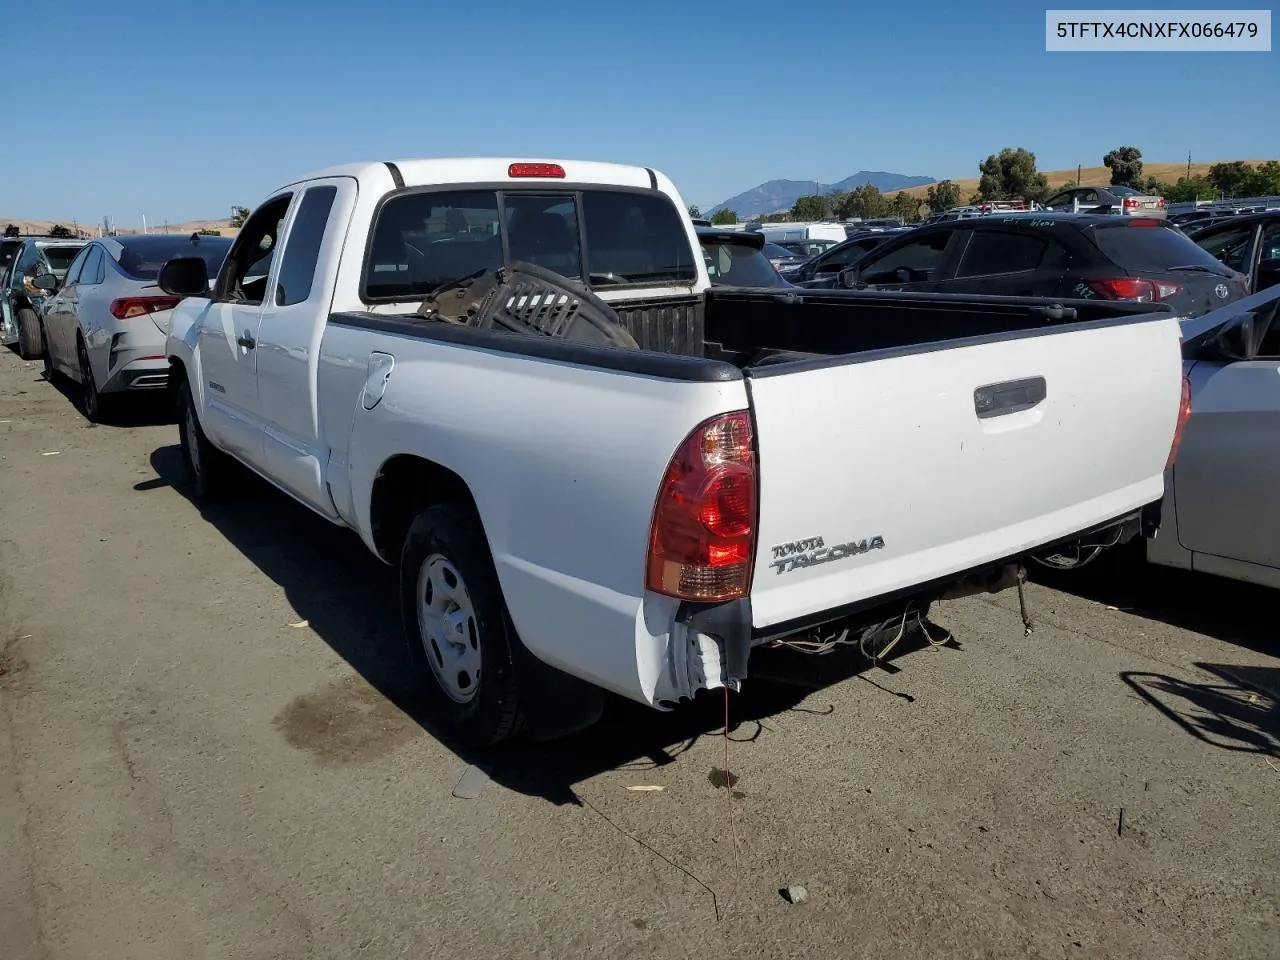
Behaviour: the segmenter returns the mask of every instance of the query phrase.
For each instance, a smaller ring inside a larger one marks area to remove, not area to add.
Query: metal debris
[[[779,893],[788,903],[795,904],[805,903],[809,897],[805,887],[797,885],[792,885],[780,889]]]

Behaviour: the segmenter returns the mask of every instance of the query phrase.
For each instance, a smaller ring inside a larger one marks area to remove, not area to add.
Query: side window
[[[1253,279],[1255,293],[1280,284],[1280,223],[1272,223],[1264,227],[1262,232],[1256,273]],[[1269,337],[1277,349],[1273,352],[1280,356],[1280,318],[1273,320],[1273,329]]]
[[[279,242],[280,230],[293,194],[287,194],[272,199],[256,210],[246,221],[227,256],[218,279],[215,298],[250,305],[260,304],[265,294],[269,274]]]
[[[940,231],[911,241],[887,251],[877,251],[870,254],[859,271],[859,279],[870,284],[924,282],[934,278],[945,262],[947,250],[955,231]]]
[[[27,246],[23,251],[17,262],[17,268],[23,276],[34,277],[42,260],[38,247],[33,243]]]
[[[1098,193],[1094,190],[1086,190],[1077,193],[1081,203],[1092,204],[1099,203],[1100,199]]]
[[[816,267],[816,273],[827,273],[839,271],[859,260],[871,249],[878,245],[880,241],[862,241],[828,254]]]
[[[83,267],[89,255],[97,247],[91,246],[87,246],[78,254],[69,267],[66,277],[64,281],[64,286],[69,286],[79,282],[80,274]]]
[[[502,267],[503,256],[497,196],[493,190],[407,193],[387,199],[378,213],[370,241],[364,293],[370,299],[424,296],[444,283]]]
[[[88,248],[89,253],[87,258],[83,261],[81,273],[78,282],[83,285],[95,285],[103,282],[104,276],[103,249],[95,244]]]
[[[1051,209],[1067,209],[1072,206],[1071,193],[1068,191],[1056,195],[1045,201],[1044,206]]]
[[[1036,236],[1024,234],[983,230],[975,230],[965,250],[956,274],[957,278],[975,277],[1031,271],[1039,265],[1048,245],[1046,241]]]
[[[1254,228],[1253,223],[1199,234],[1194,238],[1197,245],[1230,268],[1245,274],[1250,270],[1247,259]]]
[[[304,194],[290,230],[278,275],[275,297],[276,305],[283,306],[301,303],[309,298],[322,242],[330,213],[336,198],[337,186],[327,185],[310,188]]]

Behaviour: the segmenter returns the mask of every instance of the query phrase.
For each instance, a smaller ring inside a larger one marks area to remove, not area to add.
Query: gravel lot
[[[1023,637],[1014,594],[946,604],[934,616],[954,631],[956,648],[903,650],[889,672],[844,659],[771,664],[788,683],[755,682],[732,702],[727,791],[721,699],[668,716],[612,701],[599,728],[568,740],[477,757],[457,753],[420,724],[404,696],[393,578],[356,541],[254,481],[236,503],[200,510],[181,485],[176,426],[138,406],[121,425],[89,426],[62,392],[9,351],[0,351],[0,957],[67,958],[701,957],[1274,958],[1280,955],[1280,648],[1273,623],[1276,593],[1115,562],[1028,593],[1037,630]],[[473,761],[482,771],[478,798],[452,796]],[[791,905],[778,892],[791,883],[807,888],[807,902]]]

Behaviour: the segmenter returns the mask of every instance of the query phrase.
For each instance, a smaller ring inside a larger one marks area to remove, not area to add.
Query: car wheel
[[[23,360],[32,360],[40,357],[43,352],[44,343],[37,314],[30,308],[20,308],[16,315],[19,337],[19,354]]]
[[[91,423],[104,423],[109,402],[97,389],[86,345],[82,339],[78,339],[77,344],[78,363],[80,374],[80,405],[85,416]]]
[[[53,364],[47,331],[43,323],[40,323],[40,330],[41,339],[45,347],[43,354],[43,374],[47,382],[53,383],[55,377],[56,371]]]
[[[210,443],[201,426],[189,383],[182,381],[179,392],[179,434],[186,476],[199,498],[209,500],[219,499],[225,494],[227,487],[226,479],[231,463],[229,457]]]
[[[403,548],[400,567],[401,606],[407,650],[424,707],[460,741],[470,746],[491,746],[508,738],[520,729],[519,695],[512,645],[518,642],[505,605],[483,529],[472,508],[447,503],[426,509],[413,521]]]

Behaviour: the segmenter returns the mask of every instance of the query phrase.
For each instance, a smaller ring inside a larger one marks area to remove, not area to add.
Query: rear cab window
[[[593,288],[687,284],[697,281],[696,260],[683,220],[669,198],[659,193],[608,188],[544,189],[534,190],[486,189],[412,191],[391,195],[382,202],[372,229],[362,287],[365,302],[388,302],[423,298],[442,285],[519,261],[534,263]]]
[[[1178,230],[1159,221],[1157,226],[1149,226],[1131,219],[1126,223],[1093,227],[1088,231],[1100,251],[1111,261],[1125,270],[1160,271],[1176,266],[1202,265],[1221,271],[1223,266],[1219,261]]]

